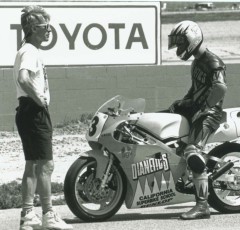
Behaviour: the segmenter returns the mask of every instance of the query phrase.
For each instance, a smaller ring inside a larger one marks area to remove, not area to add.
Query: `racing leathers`
[[[191,87],[187,93],[182,100],[179,100],[173,103],[170,109],[173,112],[181,114],[188,118],[190,125],[190,129],[188,145],[194,145],[196,148],[203,149],[210,134],[218,128],[222,117],[222,106],[224,97],[227,89],[226,80],[226,75],[225,73],[226,67],[222,60],[214,54],[207,49],[202,55],[201,55],[199,59],[194,59],[191,66],[191,71],[192,83]]]
[[[226,67],[221,59],[207,49],[199,58],[195,58],[191,66],[191,71],[192,85],[188,92],[182,100],[175,101],[169,108],[171,112],[182,114],[190,121],[190,128],[188,144],[184,152],[184,158],[186,159],[188,167],[192,172],[193,178],[193,183],[195,187],[195,193],[197,202],[197,206],[193,209],[181,216],[182,219],[196,219],[201,207],[204,211],[203,214],[210,218],[209,210],[205,206],[202,208],[201,205],[206,205],[206,201],[208,196],[208,180],[206,170],[206,165],[205,158],[202,153],[204,147],[210,134],[218,128],[222,117],[222,106],[224,97],[227,89],[225,72]]]

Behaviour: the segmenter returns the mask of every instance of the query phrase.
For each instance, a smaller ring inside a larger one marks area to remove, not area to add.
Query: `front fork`
[[[102,189],[104,189],[109,181],[110,181],[112,177],[112,173],[110,176],[110,171],[113,164],[114,159],[113,155],[108,152],[105,149],[104,152],[105,153],[109,156],[109,160],[105,171],[102,177],[101,186]]]

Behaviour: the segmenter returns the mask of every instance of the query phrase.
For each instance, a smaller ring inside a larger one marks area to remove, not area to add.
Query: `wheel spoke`
[[[100,203],[100,207],[99,210],[104,210],[108,205],[109,204],[105,201],[104,201]]]
[[[120,207],[124,200],[123,188],[123,182],[120,171],[113,164],[112,172],[112,176],[108,178],[108,180],[105,188],[101,188],[101,180],[95,177],[96,171],[97,166],[96,161],[89,160],[79,168],[78,174],[74,179],[74,194],[77,202],[75,204],[71,196],[69,196],[69,201],[72,207],[76,210],[78,215],[76,215],[88,220],[96,219],[100,219],[102,215],[104,218],[112,216],[116,211],[116,207]],[[74,178],[69,178],[70,180]]]
[[[226,195],[227,197],[230,192],[229,190],[219,190],[217,193],[220,198],[222,199],[226,199]]]
[[[218,150],[212,152],[208,155],[219,158],[219,162],[227,163],[228,162],[233,162],[234,166],[232,167],[211,184],[209,184],[209,190],[210,194],[208,198],[208,201],[211,206],[220,212],[236,212],[240,211],[240,145],[235,143],[229,143],[229,145],[223,146],[225,145],[220,145]],[[212,165],[210,161],[209,167],[210,171],[214,172],[215,170],[220,169],[223,165],[219,163],[213,163]]]
[[[83,184],[77,183],[76,188],[78,191],[82,191],[84,189]]]

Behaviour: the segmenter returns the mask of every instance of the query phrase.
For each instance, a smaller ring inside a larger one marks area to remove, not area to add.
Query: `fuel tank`
[[[189,123],[186,118],[178,114],[168,113],[144,113],[139,118],[137,122],[137,126],[141,127],[146,131],[153,134],[156,137],[161,140],[182,138],[183,137],[187,137],[189,133],[189,127],[190,129]],[[229,108],[223,110],[223,116],[218,129],[211,134],[207,142],[208,143],[220,142],[229,141],[240,137],[240,108],[238,107],[236,108]]]
[[[153,134],[156,137],[161,140],[170,139],[174,139],[187,136],[189,132],[189,124],[186,118],[178,114],[168,113],[144,113],[138,120],[136,125],[141,128],[142,128],[146,131]]]

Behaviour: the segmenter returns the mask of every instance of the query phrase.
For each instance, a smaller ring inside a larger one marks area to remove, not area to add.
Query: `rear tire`
[[[209,183],[209,193],[208,202],[213,208],[222,213],[233,213],[240,212],[240,144],[232,143],[226,143],[217,147],[208,154],[214,156],[218,158],[225,159],[226,161],[230,160],[235,162],[233,167],[236,172],[237,170],[237,177],[231,170],[231,169],[224,174],[229,178],[236,178],[228,181],[221,180],[220,178],[214,181]],[[212,171],[220,167],[219,163],[215,163],[211,160],[207,165],[211,172]]]
[[[113,164],[111,171],[112,177],[108,183],[107,187],[101,190],[100,188],[101,180],[95,177],[96,173],[97,161],[93,158],[81,157],[75,161],[69,169],[65,178],[64,185],[64,192],[67,205],[74,214],[81,219],[85,221],[102,221],[107,219],[114,215],[119,209],[122,205],[125,198],[126,193],[126,189],[125,176],[121,168]]]

